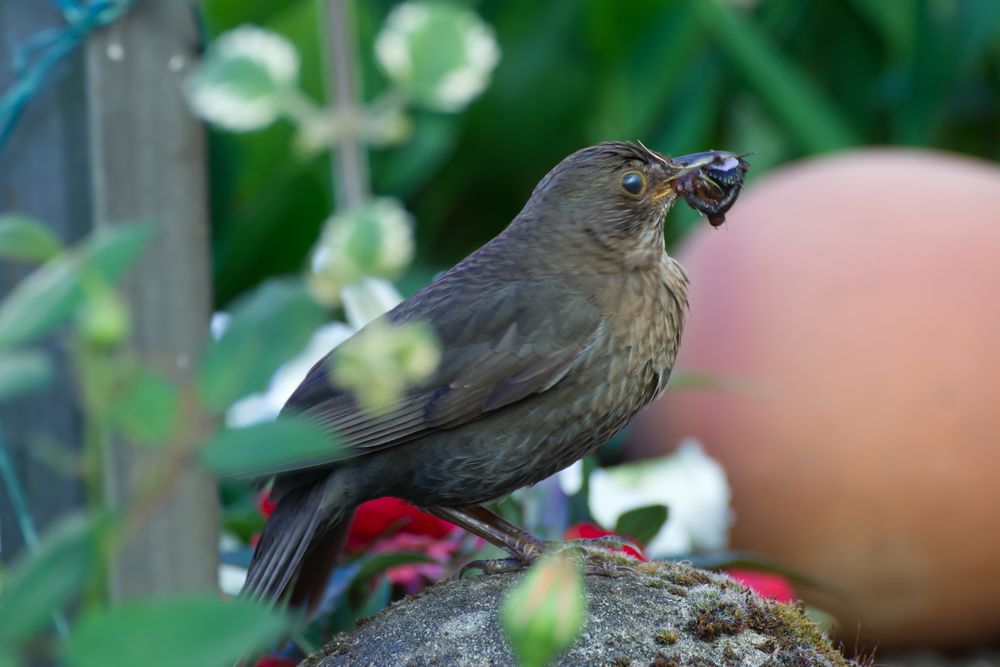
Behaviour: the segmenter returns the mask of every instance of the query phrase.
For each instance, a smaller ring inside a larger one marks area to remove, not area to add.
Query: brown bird
[[[287,595],[294,606],[315,604],[342,547],[355,508],[364,501],[383,496],[401,497],[506,549],[516,564],[531,563],[546,545],[482,506],[550,476],[598,448],[626,425],[634,414],[664,391],[677,353],[687,306],[685,273],[664,250],[663,217],[679,196],[720,222],[739,190],[747,164],[732,153],[712,152],[672,159],[630,143],[608,142],[580,150],[563,160],[539,182],[524,208],[503,232],[383,317],[392,323],[423,321],[432,326],[441,344],[441,361],[432,379],[413,387],[383,414],[373,416],[360,409],[354,397],[331,386],[327,363],[336,350],[315,366],[291,397],[284,410],[309,416],[340,436],[349,450],[337,460],[276,476],[270,495],[277,504],[253,556],[243,594],[271,602]]]

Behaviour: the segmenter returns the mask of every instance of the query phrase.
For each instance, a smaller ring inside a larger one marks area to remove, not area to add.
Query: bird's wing
[[[337,349],[316,365],[288,402],[285,409],[306,415],[340,436],[346,447],[334,459],[309,462],[311,467],[401,444],[441,429],[454,428],[554,386],[578,363],[606,326],[600,309],[581,293],[564,285],[522,282],[512,282],[491,292],[454,290],[406,303],[388,315],[389,321],[428,321],[442,342],[441,361],[432,379],[410,389],[401,399],[377,416],[361,410],[351,394],[336,389],[328,378],[329,358],[337,356]]]

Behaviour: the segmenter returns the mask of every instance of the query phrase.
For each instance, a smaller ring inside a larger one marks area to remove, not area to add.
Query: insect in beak
[[[678,157],[671,160],[680,170],[671,177],[673,189],[685,199],[689,206],[707,216],[711,225],[716,228],[725,222],[725,214],[735,202],[742,188],[745,174],[749,168],[749,164],[743,158],[750,153],[739,154],[722,151],[710,151]]]

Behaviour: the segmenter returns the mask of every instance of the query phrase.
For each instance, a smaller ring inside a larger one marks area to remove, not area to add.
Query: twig
[[[352,29],[353,14],[350,0],[324,0],[325,10],[325,28],[323,41],[328,44],[327,89],[327,96],[340,117],[349,117],[359,109],[359,82],[355,39]],[[334,149],[332,163],[332,179],[337,209],[342,211],[360,205],[370,197],[370,180],[367,156],[363,139],[355,133],[345,133]]]

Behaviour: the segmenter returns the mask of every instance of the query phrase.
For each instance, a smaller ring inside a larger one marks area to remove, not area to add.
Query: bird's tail
[[[281,498],[266,525],[253,555],[241,596],[270,605],[283,598],[293,580],[296,584],[291,595],[293,606],[312,605],[318,602],[315,595],[320,594],[342,546],[353,513],[351,508],[338,509],[333,516],[326,515],[330,507],[324,507],[324,498],[328,498],[326,484],[316,483],[290,492]]]

